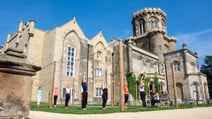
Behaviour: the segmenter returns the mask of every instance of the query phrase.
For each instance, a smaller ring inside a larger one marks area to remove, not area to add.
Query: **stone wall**
[[[165,57],[167,68],[166,70],[167,72],[169,94],[172,101],[174,101],[174,95],[173,82],[171,68],[170,63],[172,62],[178,61],[180,64],[180,70],[179,72],[175,72],[175,76],[177,88],[177,94],[179,103],[180,102],[185,101],[186,104],[188,100],[194,100],[193,93],[193,89],[192,85],[195,84],[197,84],[198,90],[198,100],[200,100],[202,104],[202,102],[206,102],[206,99],[204,95],[206,95],[209,93],[204,88],[203,82],[206,84],[204,76],[201,76],[201,75],[198,68],[197,57],[190,53],[192,52],[186,49],[182,49],[182,50],[172,52],[165,54]]]
[[[32,83],[33,81],[31,77],[29,76],[19,75],[13,74],[13,75],[6,73],[0,72],[0,102],[1,102],[0,106],[3,107],[3,111],[0,111],[0,119],[2,115],[4,117],[9,117],[7,118],[14,116],[16,117],[25,115],[29,115],[30,105],[29,105],[31,101],[31,97],[32,91],[31,93],[32,87]]]

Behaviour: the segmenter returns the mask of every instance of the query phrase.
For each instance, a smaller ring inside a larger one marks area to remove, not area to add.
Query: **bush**
[[[148,78],[145,78],[145,85],[144,83],[145,87],[145,92],[147,96],[148,99],[150,99],[150,95],[149,86],[150,78],[146,77]]]
[[[135,74],[131,73],[127,73],[126,76],[126,78],[127,80],[129,93],[133,96],[134,100],[136,97],[136,86],[135,88],[136,84],[136,78]]]
[[[154,79],[155,89],[155,91],[159,94],[160,94],[160,90],[158,78],[156,76]]]
[[[139,90],[141,78],[143,75],[144,74],[139,74],[137,78],[138,79],[136,83],[136,78],[135,74],[131,73],[127,73],[126,76],[128,84],[129,93],[132,94],[132,95],[135,100],[136,96],[136,84],[138,87],[138,92],[137,90],[138,94],[138,98],[139,96],[139,94],[140,90]],[[145,80],[144,84],[145,92],[147,96],[148,100],[150,97],[149,90],[149,86],[150,78],[146,77]]]

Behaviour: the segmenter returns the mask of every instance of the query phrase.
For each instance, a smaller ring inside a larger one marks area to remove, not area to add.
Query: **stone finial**
[[[198,53],[196,52],[193,53],[195,54],[193,55],[198,56]]]
[[[100,38],[102,35],[102,29],[100,29],[99,32]]]
[[[75,25],[76,20],[76,16],[73,16],[73,22]]]
[[[187,46],[184,42],[182,45],[183,49],[186,49],[186,45]]]
[[[23,27],[23,21],[20,21],[19,24],[18,32],[21,32]]]
[[[7,41],[8,43],[12,35],[11,33],[8,33],[7,37]]]
[[[29,35],[32,36],[33,36],[34,32],[35,20],[30,20],[30,26]]]

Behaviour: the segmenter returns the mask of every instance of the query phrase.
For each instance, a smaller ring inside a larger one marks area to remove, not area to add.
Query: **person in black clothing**
[[[141,98],[144,109],[146,108],[146,95],[144,87],[145,77],[146,76],[145,71],[142,77],[141,76],[140,85],[140,98]]]
[[[87,100],[88,93],[87,90],[87,82],[85,76],[86,75],[84,72],[84,78],[82,82],[82,87],[83,91],[82,96],[82,109],[85,110],[86,110]]]
[[[159,93],[158,95],[157,91],[155,94],[154,90],[150,95],[151,95],[151,107],[154,107],[155,105],[155,103],[160,103]]]
[[[68,107],[69,102],[70,98],[70,86],[68,84],[65,90],[66,90],[66,92],[65,105],[66,110]]]
[[[155,103],[154,98],[154,91],[152,92],[150,92],[150,97],[151,103],[151,107],[154,107]]]
[[[106,84],[103,80],[102,89],[103,92],[102,97],[103,101],[102,106],[103,109],[106,109],[106,105],[108,97],[108,89],[106,88]]]

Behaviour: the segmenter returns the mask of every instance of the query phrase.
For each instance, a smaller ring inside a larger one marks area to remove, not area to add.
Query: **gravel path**
[[[33,119],[212,119],[212,107],[205,107],[203,108],[184,109],[173,110],[155,111],[143,112],[139,112],[121,113],[103,114],[95,114],[83,115],[67,114],[63,114],[53,113],[34,111],[30,111],[30,118]]]

